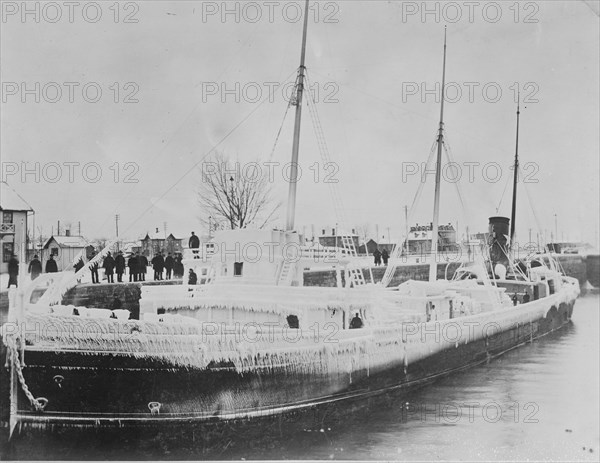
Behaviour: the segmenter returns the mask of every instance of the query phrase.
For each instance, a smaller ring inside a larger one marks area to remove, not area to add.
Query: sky
[[[409,224],[431,222],[433,207],[433,174],[422,175],[439,128],[444,33],[447,26],[446,101],[444,111],[444,133],[451,157],[443,157],[440,222],[458,225],[459,234],[486,230],[489,216],[510,214],[516,130],[517,92],[521,99],[519,153],[521,166],[517,210],[517,237],[521,242],[558,231],[558,238],[597,243],[599,212],[599,101],[599,4],[595,1],[550,1],[526,2],[455,2],[331,1],[310,2],[306,64],[319,130],[304,99],[299,160],[302,176],[297,184],[296,228],[309,234],[344,223],[353,228],[367,228],[370,237],[399,239],[405,226],[405,205],[410,209]],[[197,189],[216,149],[239,165],[233,175],[251,175],[257,164],[269,178],[275,199],[283,203],[274,226],[284,227],[295,107],[286,112],[288,94],[300,62],[303,2],[50,2],[3,2],[0,26],[0,78],[2,85],[0,149],[3,179],[35,208],[35,234],[50,235],[59,221],[91,239],[115,236],[115,214],[119,214],[119,236],[134,240],[157,228],[182,237],[201,232],[206,213],[197,206]],[[318,132],[327,146],[327,157],[321,154]],[[340,200],[335,208],[331,190]]]

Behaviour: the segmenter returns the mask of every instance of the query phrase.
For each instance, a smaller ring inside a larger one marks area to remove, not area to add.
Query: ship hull
[[[240,371],[232,365],[216,364],[208,368],[177,368],[155,359],[144,359],[112,353],[72,352],[57,350],[39,350],[29,347],[25,350],[26,367],[22,369],[23,379],[34,396],[47,398],[48,404],[44,411],[36,411],[10,368],[2,368],[1,394],[3,438],[14,429],[47,427],[110,428],[181,425],[229,426],[237,422],[256,422],[282,415],[297,413],[342,402],[360,401],[389,391],[413,389],[444,376],[488,361],[514,348],[561,328],[570,322],[573,311],[574,299],[551,297],[508,310],[503,321],[496,323],[497,315],[487,314],[448,321],[456,326],[476,326],[471,333],[452,337],[443,331],[449,326],[430,323],[419,328],[418,334],[412,329],[399,335],[395,355],[385,356],[386,361],[376,362],[378,352],[367,349],[348,350],[349,360],[342,367],[310,371],[297,365],[271,363],[268,367]],[[159,409],[151,410],[153,403],[160,403]],[[6,357],[5,345],[1,356]],[[364,336],[371,336],[365,329]]]

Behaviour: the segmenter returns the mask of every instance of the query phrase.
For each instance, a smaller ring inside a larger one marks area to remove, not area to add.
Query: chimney
[[[70,235],[70,229],[66,229],[65,232],[65,236],[69,237]]]

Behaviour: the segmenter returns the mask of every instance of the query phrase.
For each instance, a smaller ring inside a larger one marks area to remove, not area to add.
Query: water
[[[392,394],[372,400],[353,412],[340,416],[334,412],[299,422],[276,424],[259,431],[251,429],[217,441],[216,446],[208,452],[202,445],[203,437],[192,433],[170,436],[166,433],[139,432],[116,440],[96,438],[92,435],[73,443],[67,430],[63,435],[32,439],[21,435],[10,457],[33,459],[166,459],[175,460],[198,459],[343,459],[380,460],[529,460],[598,461],[600,455],[599,438],[599,323],[600,299],[597,293],[581,297],[576,304],[572,324],[535,342],[516,349],[489,363],[446,378],[408,394]]]

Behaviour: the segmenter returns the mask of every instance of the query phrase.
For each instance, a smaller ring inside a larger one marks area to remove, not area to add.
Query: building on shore
[[[153,256],[161,252],[166,255],[169,253],[174,254],[182,252],[182,238],[176,238],[172,233],[168,235],[156,228],[151,234],[149,231],[141,241],[139,248],[135,247],[133,248],[134,252],[139,250],[140,253],[148,257]]]
[[[94,250],[94,246],[89,244],[85,237],[71,235],[69,230],[65,230],[65,235],[58,236],[53,235],[46,241],[42,248],[40,258],[44,267],[51,254],[57,264],[58,271],[67,271],[72,269],[74,260],[81,253],[87,259],[91,258],[91,254]]]
[[[370,239],[365,242],[367,243],[361,244],[358,248],[358,255],[372,255],[377,248],[381,253],[383,250],[387,250],[389,255],[391,255],[396,245],[397,244],[383,238],[378,243],[374,239]]]
[[[26,271],[27,251],[28,219],[33,218],[34,214],[33,208],[14,190],[5,182],[0,182],[0,211],[1,215],[0,230],[0,270],[3,274],[8,272],[8,262],[14,253],[21,264],[20,271]]]
[[[432,223],[424,225],[417,224],[411,227],[408,236],[408,248],[409,254],[426,254],[431,253],[432,233]],[[456,240],[456,231],[451,223],[446,225],[439,225],[438,230],[438,251],[455,251],[459,245]]]
[[[322,229],[322,234],[318,237],[318,241],[320,245],[327,247],[344,247],[342,241],[342,235],[337,234],[337,230],[334,228],[331,229],[331,234],[328,234],[328,229]],[[354,229],[352,229],[352,233],[344,236],[349,236],[352,240],[357,251],[359,248],[359,237],[356,233]]]

